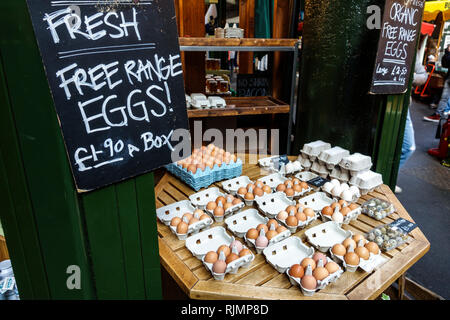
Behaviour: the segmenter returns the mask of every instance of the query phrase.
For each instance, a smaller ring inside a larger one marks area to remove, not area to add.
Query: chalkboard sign
[[[425,0],[386,0],[379,41],[376,61],[375,65],[370,93],[375,94],[400,94],[406,92],[407,89],[415,51],[417,38],[419,37]]]
[[[179,129],[188,129],[182,69],[173,1],[149,0],[109,0],[75,1],[27,0],[28,6],[63,135],[78,192],[88,191],[138,175],[172,162],[172,155],[177,148],[173,141]]]
[[[416,224],[402,218],[400,218],[389,224],[392,227],[396,227],[402,230],[406,233],[409,233],[417,227],[417,225]]]
[[[323,186],[326,182],[330,182],[330,180],[328,180],[319,176],[317,177],[307,181],[307,183],[315,187],[319,188]]]
[[[240,97],[266,96],[269,96],[271,92],[271,87],[269,75],[266,73],[257,73],[253,74],[237,74],[237,96]]]

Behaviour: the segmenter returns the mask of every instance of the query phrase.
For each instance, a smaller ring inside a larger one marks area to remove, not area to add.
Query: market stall
[[[233,223],[226,219],[221,222],[214,221],[208,230],[218,227],[224,227],[229,237],[233,236],[248,247],[254,256],[249,265],[238,269],[236,273],[226,274],[223,280],[216,280],[215,276],[201,260],[192,253],[189,244],[196,235],[188,235],[187,240],[180,240],[170,227],[159,221],[157,225],[159,238],[160,257],[162,265],[188,297],[196,299],[374,299],[399,278],[401,295],[404,288],[404,273],[429,250],[430,244],[418,227],[410,232],[408,240],[393,250],[385,251],[380,255],[386,260],[368,273],[359,267],[354,273],[347,270],[334,282],[308,296],[298,286],[293,284],[286,272],[279,272],[278,265],[274,265],[269,258],[277,243],[270,245],[267,249],[260,253],[246,241],[231,231]],[[355,235],[367,235],[369,231],[378,226],[391,223],[400,218],[413,222],[410,216],[386,184],[381,185],[374,190],[358,198],[356,204],[360,205],[374,197],[390,202],[395,208],[395,213],[379,220],[361,213],[348,224],[342,224],[342,229]],[[196,191],[170,173],[166,173],[155,187],[156,205],[160,209],[183,200],[189,200]],[[242,154],[237,157],[243,160],[242,176],[246,176],[253,182],[273,173],[257,164],[249,164],[249,154]],[[326,223],[319,218],[313,221],[305,227],[297,229],[285,240],[300,238],[303,245],[313,251],[314,246],[308,241],[308,232],[318,226],[322,226]],[[259,215],[264,216],[258,205],[254,204],[244,207],[231,215],[233,217],[246,210],[259,208]],[[321,192],[309,190],[296,200],[298,204],[307,197]],[[227,194],[221,182],[216,182],[208,188],[217,187],[222,193]],[[298,157],[289,157],[292,162]],[[331,252],[325,252],[329,259]],[[302,260],[298,257],[298,263]]]

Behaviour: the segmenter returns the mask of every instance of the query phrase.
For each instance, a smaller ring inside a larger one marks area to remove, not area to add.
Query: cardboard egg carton
[[[226,195],[220,191],[218,187],[212,187],[214,188],[209,188],[189,196],[189,199],[193,205],[199,209],[204,210],[206,209],[207,202],[214,201],[220,196],[226,197]]]
[[[349,184],[352,186],[357,186],[360,190],[362,195],[366,195],[367,193],[371,192],[376,188],[382,184],[383,184],[383,179],[381,174],[369,170],[367,171],[358,173],[358,174],[354,176],[350,179]]]
[[[160,208],[155,211],[159,220],[166,225],[169,226],[170,230],[176,235],[179,240],[184,240],[190,235],[195,234],[202,230],[211,226],[213,222],[212,219],[207,219],[201,220],[188,226],[188,230],[186,234],[180,234],[176,232],[176,228],[170,225],[171,220],[175,217],[182,217],[185,213],[189,213],[193,214],[195,209],[188,200],[184,200]]]
[[[317,280],[317,286],[314,290],[310,290],[303,287],[301,283],[301,278],[290,276],[289,272],[291,268],[286,269],[286,273],[292,285],[300,287],[300,288],[302,292],[305,296],[313,296],[315,292],[316,292],[323,289],[328,285],[337,281],[344,272],[342,268],[340,266],[337,271],[333,273],[328,275],[327,277],[322,280]],[[327,263],[333,261],[333,260],[328,257],[327,258]]]
[[[372,161],[370,156],[367,156],[360,153],[355,153],[343,158],[342,159],[339,164],[339,165],[342,169],[349,170],[349,171],[352,176],[356,175],[361,172],[363,172],[369,170],[372,166]]]
[[[260,247],[256,246],[256,240],[247,238],[245,234],[244,236],[244,240],[247,245],[254,247],[257,253],[260,254],[265,249],[270,246],[279,242],[291,236],[291,233],[288,229],[276,235],[276,236],[270,239],[267,246],[265,247]]]
[[[224,244],[229,245],[234,241],[234,237],[230,236],[223,227],[218,226],[209,229],[198,233],[187,238],[185,244],[186,247],[197,259],[202,260],[206,253],[210,251],[216,251],[220,246]]]
[[[253,209],[249,209],[239,212],[232,216],[225,219],[225,223],[230,231],[236,236],[243,239],[247,231],[252,228],[256,228],[260,224],[266,224],[269,220],[268,218],[260,215],[257,210],[252,208]]]
[[[304,221],[298,221],[298,222],[297,226],[290,226],[286,223],[286,219],[284,220],[278,218],[278,215],[274,218],[279,222],[288,229],[292,234],[296,233],[298,229],[303,229],[317,219],[319,215],[316,212],[314,216],[315,217],[311,217],[307,216],[307,219]]]
[[[330,198],[323,192],[315,192],[315,193],[299,199],[298,202],[299,203],[306,207],[309,207],[318,213],[326,206],[330,205],[334,202],[332,198]]]
[[[319,155],[317,161],[318,159],[319,164],[324,165],[325,165],[328,170],[332,170],[336,166],[337,166],[342,159],[350,155],[349,151],[338,146],[334,147],[326,150],[323,150]]]
[[[341,182],[348,182],[350,179],[350,174],[348,170],[336,166],[331,172],[329,176],[329,178],[338,180]]]
[[[266,194],[261,197],[258,197],[255,201],[260,211],[270,218],[274,218],[279,212],[281,208],[285,208],[290,205],[294,205],[297,203],[293,200],[289,200],[283,192],[277,192],[270,194]]]
[[[318,175],[312,172],[307,171],[303,171],[303,172],[298,173],[294,176],[303,182],[306,182],[315,178],[319,176]]]
[[[348,224],[352,221],[357,220],[358,216],[361,214],[362,210],[360,206],[359,207],[355,209],[350,211],[347,215],[343,217],[343,221],[342,222],[338,222],[334,220],[333,220],[332,216],[328,216],[321,213],[320,214],[322,218],[322,221],[326,222],[330,221],[334,221],[336,223],[341,226],[343,224]]]
[[[311,161],[315,161],[321,152],[323,151],[331,148],[331,144],[322,141],[322,140],[319,140],[305,144],[300,152],[304,155],[308,156]]]
[[[253,183],[249,178],[248,176],[241,176],[228,180],[222,182],[222,188],[227,192],[235,196],[237,192],[240,187],[246,187],[248,184]]]
[[[262,195],[264,196],[258,196],[253,193],[254,199],[252,200],[245,199],[245,195],[242,195],[237,193],[236,196],[242,200],[245,204],[247,206],[252,206],[255,201],[262,198],[266,195],[268,195],[265,193]]]
[[[294,264],[297,263],[307,257],[311,257],[314,253],[314,249],[305,245],[299,237],[293,236],[285,239],[281,241],[269,246],[263,250],[263,254],[270,265],[275,268],[278,272],[283,273]]]
[[[331,181],[324,184],[320,189],[331,197],[344,200],[348,202],[355,202],[361,195],[359,188],[356,186],[349,187],[349,186],[346,182],[341,183],[336,178]]]
[[[327,165],[321,164],[318,163],[320,162],[314,161],[310,169],[311,172],[315,173],[323,178],[327,178],[329,176],[329,172],[326,166]]]
[[[260,181],[264,184],[269,186],[274,191],[275,191],[277,186],[280,184],[284,183],[287,179],[288,180],[286,177],[279,173],[273,173],[271,174],[266,176],[258,179],[258,181]]]
[[[299,156],[299,160],[301,165],[304,169],[304,171],[309,171],[311,169],[313,162],[306,156]]]
[[[326,252],[333,246],[338,243],[342,242],[347,238],[352,236],[351,231],[345,230],[340,227],[337,223],[333,221],[329,221],[306,230],[305,234],[309,243],[310,243],[321,252]]]

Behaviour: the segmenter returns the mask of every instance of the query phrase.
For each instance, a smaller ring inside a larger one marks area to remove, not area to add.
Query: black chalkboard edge
[[[373,95],[391,95],[404,94],[408,91],[407,90],[406,88],[404,91],[397,93],[378,93],[370,91],[369,90],[368,94]]]

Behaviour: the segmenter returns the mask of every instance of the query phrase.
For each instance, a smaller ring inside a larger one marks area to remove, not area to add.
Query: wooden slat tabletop
[[[216,281],[202,263],[189,252],[185,246],[184,241],[179,240],[170,230],[167,226],[158,221],[157,225],[159,236],[160,259],[163,266],[187,295],[194,299],[359,299],[373,299],[377,297],[403,274],[429,250],[430,244],[418,227],[410,233],[411,239],[408,243],[383,254],[389,260],[370,274],[359,269],[355,272],[345,272],[336,282],[317,292],[311,297],[304,296],[298,287],[292,286],[285,274],[281,274],[267,263],[263,254],[256,254],[255,250],[251,248],[256,258],[248,268],[240,268],[236,274],[226,274],[224,281]],[[358,219],[342,227],[355,233],[365,233],[376,226],[391,222],[401,217],[413,222],[413,220],[392,192],[388,186],[382,185],[372,192],[360,198],[357,202],[361,204],[368,199],[375,197],[387,200],[394,204],[397,212],[379,222],[363,214],[359,215]],[[157,208],[179,201],[188,199],[195,191],[170,173],[166,173],[155,188]],[[246,175],[253,181],[270,173],[255,164],[249,164],[249,155],[238,155],[244,162],[242,175]],[[294,234],[302,239],[304,243],[310,246],[304,234],[307,229],[323,222],[319,219],[309,226]],[[212,227],[217,226],[227,227],[224,222],[215,222]],[[221,188],[221,182],[212,185]],[[256,158],[253,154],[253,163]]]

